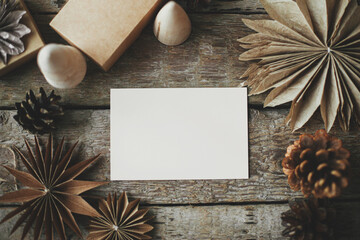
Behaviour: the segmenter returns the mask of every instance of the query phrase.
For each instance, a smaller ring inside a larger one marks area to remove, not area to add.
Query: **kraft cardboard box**
[[[107,72],[111,67],[125,51],[138,37],[143,29],[152,18],[153,15],[161,4],[162,0],[70,0],[50,23],[51,27],[68,42],[82,51],[99,65]]]

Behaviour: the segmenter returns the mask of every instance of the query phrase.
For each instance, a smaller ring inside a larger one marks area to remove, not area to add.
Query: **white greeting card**
[[[243,179],[248,178],[248,129],[247,88],[203,88],[171,89],[111,89],[111,180],[169,180],[192,179]]]

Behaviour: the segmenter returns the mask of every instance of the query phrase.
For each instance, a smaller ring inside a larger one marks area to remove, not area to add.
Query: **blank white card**
[[[168,89],[111,89],[111,180],[169,180],[192,179],[243,179],[248,178],[248,133],[247,88],[214,88]]]

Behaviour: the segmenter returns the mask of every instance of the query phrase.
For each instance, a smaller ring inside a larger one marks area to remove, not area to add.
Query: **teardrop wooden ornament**
[[[173,1],[169,1],[159,12],[156,17],[154,24],[154,33],[158,40],[162,43],[166,45],[172,46],[179,45],[186,41],[189,37],[191,32],[191,22],[187,14],[184,10],[180,5]]]

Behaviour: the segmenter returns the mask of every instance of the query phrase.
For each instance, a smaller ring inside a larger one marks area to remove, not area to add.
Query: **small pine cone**
[[[290,201],[289,205],[291,209],[281,214],[282,225],[287,228],[282,232],[282,235],[291,239],[296,240],[329,240],[334,239],[333,234],[333,229],[335,221],[336,213],[335,209],[329,206],[328,201],[320,200],[313,198],[304,200]]]
[[[296,191],[301,189],[304,195],[307,197],[311,194],[318,198],[332,198],[340,195],[342,189],[348,187],[349,165],[350,165],[348,159],[350,155],[349,151],[342,147],[342,141],[335,137],[328,135],[325,130],[318,130],[314,136],[306,134],[300,136],[300,138],[287,148],[287,152],[282,162],[283,171],[288,177],[288,182],[291,188]]]
[[[34,134],[37,133],[41,134],[45,133],[49,133],[55,129],[55,124],[54,122],[56,118],[63,115],[63,111],[62,107],[57,104],[61,98],[61,97],[54,94],[54,89],[48,97],[42,87],[37,97],[31,89],[26,95],[26,100],[20,103],[16,103],[17,115],[14,116],[14,119],[27,130]]]

